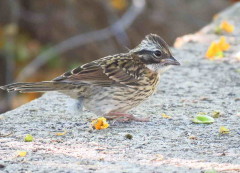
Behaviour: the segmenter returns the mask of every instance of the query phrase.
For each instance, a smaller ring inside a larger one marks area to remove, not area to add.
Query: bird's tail
[[[15,83],[3,86],[0,86],[0,89],[5,90],[7,90],[9,92],[14,91],[18,91],[23,93],[32,92],[40,92],[53,91],[57,91],[70,89],[68,83],[61,82],[47,81],[43,81],[45,82],[28,83]]]

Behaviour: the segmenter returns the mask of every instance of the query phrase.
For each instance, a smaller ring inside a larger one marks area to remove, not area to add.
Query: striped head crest
[[[151,65],[153,64],[155,68],[151,70],[157,70],[163,66],[174,65],[180,65],[180,63],[173,57],[168,45],[161,37],[155,34],[150,34],[146,36],[137,47],[131,50],[130,53],[132,53],[138,56],[140,60],[141,61],[145,64],[150,66]],[[157,63],[157,67],[156,65]]]

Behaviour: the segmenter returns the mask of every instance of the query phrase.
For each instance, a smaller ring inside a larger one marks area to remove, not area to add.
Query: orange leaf
[[[222,21],[220,25],[220,28],[225,31],[230,33],[234,31],[234,25],[231,24],[227,21]]]
[[[224,51],[225,51],[229,50],[230,46],[230,44],[226,42],[226,39],[223,35],[218,42],[212,42],[207,51],[205,56],[209,59],[216,59],[223,58],[224,56],[223,50]]]
[[[229,50],[230,46],[231,45],[226,42],[226,39],[223,35],[220,39],[220,41],[218,43],[219,47],[222,51],[226,51]]]
[[[212,42],[207,51],[205,56],[210,59],[216,59],[214,58],[219,52],[223,52],[222,51],[219,46],[218,43],[214,42]]]
[[[109,127],[109,125],[106,120],[107,119],[103,117],[99,117],[101,118],[98,118],[92,121],[92,125],[95,129],[100,130],[105,129]]]

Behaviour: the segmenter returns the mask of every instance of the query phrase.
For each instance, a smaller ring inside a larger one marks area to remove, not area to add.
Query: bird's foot
[[[136,121],[141,122],[147,122],[149,121],[149,117],[145,118],[140,118],[136,117],[131,114],[116,112],[111,112],[107,114],[107,119],[112,120],[114,120],[120,122]]]

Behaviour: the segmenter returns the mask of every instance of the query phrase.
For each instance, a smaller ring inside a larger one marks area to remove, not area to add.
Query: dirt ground
[[[74,110],[74,101],[63,95],[55,92],[46,94],[42,97],[5,114],[0,115],[0,135],[10,135],[0,138],[0,172],[60,172],[64,173],[71,172],[92,172],[105,173],[124,172],[179,173],[198,173],[210,170],[233,173],[240,172],[240,62],[234,56],[239,50],[240,20],[236,17],[232,17],[235,27],[239,29],[231,36],[225,36],[232,46],[223,60],[211,61],[204,58],[205,53],[210,42],[220,37],[210,32],[218,22],[217,20],[197,34],[180,38],[176,44],[182,47],[173,50],[175,57],[181,62],[181,66],[172,68],[163,75],[158,90],[154,96],[131,112],[141,117],[151,117],[150,121],[146,122],[110,123],[110,127],[100,131],[90,129],[90,119],[96,116],[86,111],[79,113]],[[191,119],[199,113],[203,112],[211,116],[213,111],[218,111],[222,114],[211,124],[194,124]],[[220,15],[218,20],[227,19],[240,10],[240,3]],[[219,134],[219,126],[224,126],[231,130],[229,134]],[[26,134],[31,134],[36,139],[32,142],[24,142],[23,139]],[[27,151],[27,155],[23,157],[17,157],[17,150]],[[57,136],[56,132],[68,131],[65,135]],[[171,119],[161,117],[163,113],[170,115]],[[132,139],[127,138],[128,134],[132,135]]]

